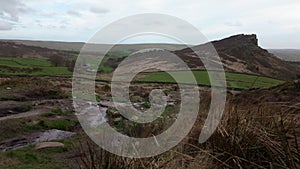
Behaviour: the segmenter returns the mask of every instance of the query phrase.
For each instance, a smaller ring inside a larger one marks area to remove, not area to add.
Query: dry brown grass
[[[243,108],[242,110],[235,106],[227,107],[227,111],[225,113],[221,123],[217,130],[205,144],[196,146],[208,151],[214,158],[211,158],[214,162],[213,168],[225,167],[226,168],[299,168],[299,149],[298,145],[299,137],[299,115],[292,113],[294,111],[285,112],[273,105],[274,106],[253,107]]]
[[[262,104],[250,106],[241,105],[228,101],[224,115],[220,124],[215,132],[207,142],[203,144],[198,144],[198,139],[206,114],[205,112],[200,113],[199,117],[190,134],[177,146],[171,150],[161,155],[155,157],[143,159],[135,159],[120,157],[102,150],[95,145],[89,142],[84,145],[79,146],[78,165],[83,169],[97,169],[134,168],[140,169],[149,168],[191,169],[210,168],[289,168],[293,169],[300,168],[300,151],[299,147],[300,135],[300,116],[298,107],[291,107],[287,108],[277,103],[269,104]]]

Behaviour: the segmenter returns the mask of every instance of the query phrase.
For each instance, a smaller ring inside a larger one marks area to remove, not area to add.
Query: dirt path
[[[24,118],[27,117],[39,115],[51,112],[51,109],[49,108],[44,108],[40,109],[37,109],[33,110],[23,113],[16,114],[3,117],[0,117],[0,121],[2,121],[12,119]]]

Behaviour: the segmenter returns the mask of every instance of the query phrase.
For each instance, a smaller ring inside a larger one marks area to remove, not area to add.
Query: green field
[[[51,64],[51,62],[45,59],[37,59],[15,58],[0,58],[0,74],[15,75],[70,75],[72,74],[67,67],[56,67]],[[240,89],[253,88],[267,88],[281,84],[283,81],[266,77],[244,74],[237,73],[233,73],[225,72],[228,87]],[[140,78],[136,81],[143,82],[150,82],[173,83],[177,82],[167,73],[165,72],[153,72],[149,73],[142,73]],[[207,71],[195,70],[193,73],[197,82],[197,84],[211,86],[209,76]],[[185,71],[177,71],[171,73],[179,78],[179,83],[191,83],[190,79],[187,78]],[[104,73],[113,71],[113,68],[107,66],[104,64],[99,66]],[[217,87],[219,85],[213,84]],[[216,79],[219,80],[221,81],[223,79]]]
[[[235,88],[239,89],[254,88],[267,88],[278,85],[283,83],[283,81],[266,77],[244,74],[236,73],[232,73],[226,72],[225,74],[227,83],[227,87]],[[140,78],[136,81],[143,82],[153,82],[172,83],[176,83],[176,82],[172,77],[172,76],[165,72],[153,72],[149,73],[145,73],[141,74],[141,78]],[[198,85],[204,85],[211,86],[209,76],[207,71],[195,70],[197,71],[192,71],[194,75]],[[179,83],[191,83],[191,82],[186,76],[186,72],[184,71],[179,71],[175,72],[172,72],[172,75],[176,75],[179,79]],[[217,79],[217,81],[219,80],[223,80],[221,79]],[[214,85],[217,86],[219,85]]]
[[[68,67],[56,67],[51,64],[48,60],[44,59],[37,59],[17,58],[0,58],[0,74],[17,75],[68,75],[73,74],[66,68]]]

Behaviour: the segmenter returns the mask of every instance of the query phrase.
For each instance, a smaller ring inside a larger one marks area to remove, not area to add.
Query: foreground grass
[[[39,150],[35,150],[34,145],[32,145],[22,148],[15,150],[11,150],[4,152],[0,152],[0,169],[27,169],[31,168],[38,169],[54,169],[69,168],[72,163],[71,159],[68,159],[67,156],[72,156],[72,145],[79,140],[79,136],[75,136],[61,141],[65,146],[56,148],[47,148]],[[58,109],[54,109],[53,111],[39,116],[17,119],[8,120],[4,122],[0,122],[0,130],[4,132],[0,136],[0,141],[5,140],[11,138],[19,137],[25,134],[38,131],[42,131],[52,129],[57,129],[62,130],[73,131],[79,124],[76,118],[71,112],[63,112]]]
[[[4,152],[0,152],[0,168],[3,169],[52,169],[73,168],[78,166],[74,164],[74,160],[72,159],[74,156],[74,145],[77,145],[81,140],[87,138],[80,138],[83,136],[76,135],[72,137],[64,140],[57,141],[64,144],[64,147],[48,148],[37,150],[34,147],[34,145],[29,146],[15,150],[11,150]]]
[[[0,131],[5,131],[0,136],[0,140],[4,140],[10,138],[21,136],[21,135],[35,131],[48,130],[52,129],[56,129],[68,131],[72,131],[79,123],[75,116],[70,112],[63,112],[58,109],[57,109],[50,112],[49,113],[37,116],[18,119],[13,119],[5,121],[1,121],[0,124]]]
[[[300,160],[298,143],[299,139],[299,122],[296,122],[297,116],[293,115],[293,111],[289,112],[280,112],[274,113],[274,107],[262,106],[258,108],[248,107],[246,112],[243,107],[230,105],[227,108],[221,123],[210,139],[203,144],[198,144],[198,139],[205,117],[205,113],[201,113],[194,127],[188,136],[178,146],[163,154],[155,157],[140,159],[136,159],[120,157],[110,153],[98,147],[91,142],[85,143],[76,147],[81,154],[77,159],[78,165],[86,169],[93,168],[97,169],[132,168],[154,168],[167,169],[171,168],[178,169],[185,169],[236,168],[276,168],[283,169],[287,168],[296,169],[300,167]],[[147,131],[154,132],[151,130],[146,130],[143,128],[135,128],[135,130],[142,131],[143,136]]]
[[[59,169],[63,167],[61,166],[65,166],[64,161],[60,160],[58,155],[65,154],[68,150],[68,148],[64,147],[54,148],[48,149],[36,150],[35,151],[34,146],[30,146],[16,150],[12,150],[5,152],[1,152],[0,155],[0,167],[4,169],[27,169],[31,168],[38,169]]]
[[[269,105],[262,105],[254,107],[251,104],[247,105],[236,104],[239,99],[228,102],[224,115],[220,124],[210,139],[205,144],[198,144],[198,138],[204,121],[206,117],[208,103],[203,103],[201,111],[195,124],[192,130],[189,134],[178,146],[163,154],[155,157],[140,159],[136,159],[120,157],[110,153],[100,148],[84,136],[80,136],[62,141],[67,146],[63,148],[36,150],[31,146],[17,150],[0,153],[0,168],[58,168],[75,168],[92,169],[138,168],[161,168],[165,169],[170,168],[174,169],[223,168],[288,168],[295,169],[300,167],[299,144],[299,117],[297,113],[297,108],[286,110],[282,110],[279,104]],[[163,121],[154,125],[162,127],[155,128],[151,127],[151,130],[137,125],[131,127],[135,136],[148,135],[150,136],[157,131],[153,131],[153,129],[163,129],[165,124]],[[47,119],[62,114],[58,111],[54,111],[42,117],[47,117]]]
[[[300,139],[299,105],[299,97],[297,95],[300,91],[298,86],[291,83],[287,83],[278,87],[270,89],[257,91],[245,91],[240,94],[233,95],[227,100],[226,107],[222,120],[213,135],[204,144],[199,144],[198,138],[206,118],[210,100],[210,92],[202,93],[201,108],[196,122],[193,128],[186,138],[178,145],[169,151],[155,157],[140,159],[136,159],[120,157],[110,153],[100,148],[91,142],[81,144],[81,146],[77,146],[78,152],[83,153],[77,159],[78,165],[86,169],[93,168],[97,169],[132,168],[145,169],[143,168],[176,169],[208,169],[215,168],[219,169],[232,168],[254,168],[295,169],[300,168],[300,149],[299,145]],[[131,127],[130,134],[137,137],[144,136],[151,136],[159,132],[155,130],[164,129],[166,122],[154,124],[157,126],[136,125]],[[118,128],[125,133],[128,128],[125,123],[123,128]],[[281,102],[269,102],[276,96]]]

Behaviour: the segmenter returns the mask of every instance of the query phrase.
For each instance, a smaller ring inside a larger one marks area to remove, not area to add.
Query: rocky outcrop
[[[296,72],[300,72],[299,68],[284,61],[279,59],[269,52],[258,45],[258,40],[257,36],[253,34],[249,35],[239,34],[220,40],[211,42],[210,44],[215,48],[222,62],[223,66],[226,71],[230,71],[234,72],[256,74],[261,75],[268,76],[281,79],[286,80],[294,79],[296,76]],[[188,63],[190,67],[204,69],[203,64],[200,60],[195,53],[199,53],[208,47],[209,43],[207,44],[196,46],[177,51],[174,52]]]

